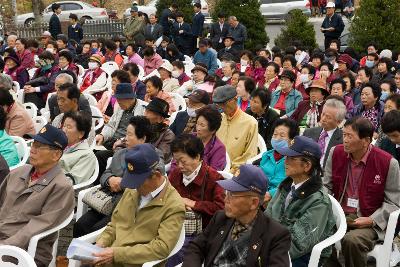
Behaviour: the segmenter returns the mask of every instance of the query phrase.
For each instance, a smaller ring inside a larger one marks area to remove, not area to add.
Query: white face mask
[[[180,76],[180,72],[176,70],[175,70],[173,71],[172,72],[172,77],[177,78]]]
[[[187,106],[187,110],[186,110],[190,118],[191,117],[196,117],[196,109],[188,107]]]
[[[92,70],[97,68],[98,66],[99,65],[95,62],[89,62],[88,65],[89,69],[91,69]]]
[[[308,83],[309,81],[309,79],[308,74],[301,74],[300,77],[301,82],[304,83]]]
[[[52,48],[46,48],[46,52],[47,51],[53,54],[54,53],[54,49]]]
[[[245,60],[241,59],[240,62],[241,65],[243,66],[247,66],[248,63],[247,60]]]

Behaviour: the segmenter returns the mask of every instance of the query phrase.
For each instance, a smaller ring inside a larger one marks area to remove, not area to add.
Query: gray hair
[[[231,16],[230,15],[229,20],[237,21],[237,20],[236,16]]]
[[[224,64],[227,65],[229,65],[232,70],[235,70],[236,66],[236,63],[233,61],[228,61]]]
[[[12,39],[13,39],[17,40],[18,38],[18,36],[13,34],[9,35],[7,38],[7,40]]]
[[[337,99],[329,99],[325,101],[324,107],[331,107],[337,109],[336,116],[336,120],[337,118],[338,122],[342,122],[345,118],[347,111],[345,104],[341,101]]]
[[[0,87],[2,87],[2,88],[7,90],[11,90],[13,86],[13,82],[11,77],[9,75],[2,73],[0,73]]]
[[[74,81],[72,76],[70,74],[66,73],[62,73],[58,75],[57,74],[56,80],[61,79],[62,79],[66,82],[63,83],[73,83],[73,81]]]

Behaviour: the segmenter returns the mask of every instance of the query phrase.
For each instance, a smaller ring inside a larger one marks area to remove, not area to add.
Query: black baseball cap
[[[25,135],[27,136],[38,142],[63,150],[67,147],[68,143],[68,140],[66,135],[62,130],[55,127],[49,124],[46,124],[39,132],[39,133],[34,135],[30,134]]]

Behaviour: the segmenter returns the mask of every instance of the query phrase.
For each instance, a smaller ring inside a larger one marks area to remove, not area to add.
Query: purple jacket
[[[218,171],[223,171],[226,165],[226,150],[224,145],[214,134],[214,136],[207,144],[204,149],[203,160],[204,164],[205,163],[209,166]],[[176,162],[173,158],[171,165],[170,172],[174,169],[176,168]]]

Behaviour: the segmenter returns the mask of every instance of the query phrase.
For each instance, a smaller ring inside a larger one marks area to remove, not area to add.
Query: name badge
[[[347,202],[347,206],[353,208],[358,208],[359,199],[358,201],[358,199],[348,198]]]

